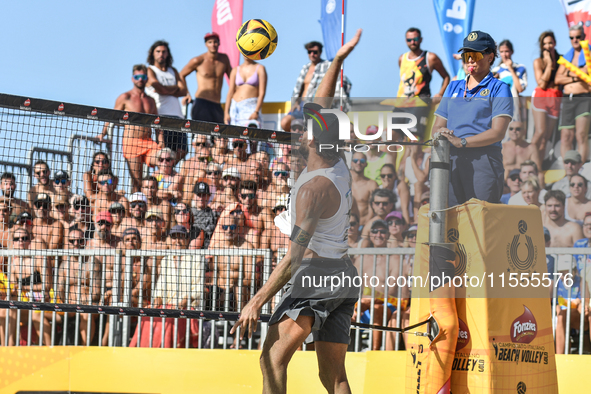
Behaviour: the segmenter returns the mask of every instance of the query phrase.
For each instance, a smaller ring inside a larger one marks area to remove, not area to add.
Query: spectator
[[[391,248],[402,247],[404,240],[403,235],[407,228],[407,223],[402,213],[398,211],[392,211],[383,219],[387,222],[390,237],[388,241],[388,247]]]
[[[394,298],[398,291],[398,286],[388,287],[388,302],[385,302],[385,294],[382,289],[365,287],[360,300],[361,310],[360,322],[367,324],[371,323],[371,316],[372,290],[375,290],[375,297],[373,313],[373,324],[386,325],[389,318],[396,309],[396,302],[390,303],[390,298]],[[366,275],[369,277],[375,276],[379,278],[379,283],[386,283],[387,277],[396,278],[399,276],[399,269],[400,259],[395,257],[384,255],[372,256],[370,255],[356,256],[354,264],[358,271],[360,276]],[[387,223],[381,219],[373,221],[371,225],[370,238],[373,247],[378,248],[386,248],[390,236]],[[382,339],[381,333],[375,331],[373,337],[372,350],[380,350]],[[388,308],[385,321],[383,321],[383,313],[384,303],[386,303]],[[403,288],[403,297],[407,299],[410,295],[407,288]]]
[[[132,186],[132,193],[139,192],[141,185],[143,163],[153,168],[157,163],[157,152],[165,146],[161,130],[156,129],[157,143],[152,140],[152,128],[133,125],[126,125],[123,132],[122,147],[123,155],[128,165]],[[140,63],[132,67],[132,82],[134,86],[131,90],[122,94],[117,98],[114,109],[124,111],[152,114],[158,114],[155,100],[145,92],[145,87],[148,80],[148,73],[146,67]],[[95,175],[101,170],[107,169],[110,163],[106,154],[98,151],[93,157],[90,171],[84,174],[84,193],[91,198],[97,192]],[[106,123],[98,138],[103,141],[110,142],[106,138],[110,124]]]
[[[147,226],[145,221],[145,217],[147,210],[147,198],[142,192],[137,192],[132,195],[129,200],[130,206],[130,217],[124,218],[121,227],[125,233],[126,228],[133,227],[141,233],[145,232]]]
[[[417,28],[411,27],[406,32],[406,43],[410,51],[400,55],[398,62],[400,70],[400,82],[397,97],[402,98],[406,98],[409,100],[399,100],[400,102],[395,110],[414,114],[417,120],[417,125],[409,130],[422,140],[425,136],[425,131],[430,110],[430,102],[420,102],[420,106],[416,104],[415,97],[427,98],[431,97],[430,83],[432,78],[432,73],[434,70],[438,72],[443,80],[442,85],[439,92],[432,97],[441,99],[450,81],[450,77],[440,59],[435,53],[426,51],[421,49],[422,38],[421,31]]]
[[[14,224],[11,230],[13,235],[17,229],[23,229],[28,232],[31,239],[30,249],[36,249],[34,250],[44,249],[48,249],[47,243],[41,238],[34,238],[33,229],[33,223],[34,217],[27,211],[23,211],[16,219]],[[12,242],[9,236],[9,248],[13,248]]]
[[[520,164],[520,177],[522,184],[532,176],[539,179],[539,173],[537,165],[532,161],[528,160]],[[525,201],[523,197],[523,193],[521,191],[509,198],[508,205],[528,205]],[[538,186],[540,190],[539,196],[539,200],[540,204],[544,204],[544,198],[546,194],[546,190],[541,188],[538,181]]]
[[[260,198],[264,202],[260,205],[266,208],[274,208],[277,201],[280,196],[289,194],[291,189],[288,184],[288,182],[290,175],[290,170],[288,165],[283,163],[279,163],[274,167],[273,176],[273,180],[267,191],[263,192]]]
[[[265,233],[265,237],[261,242],[261,248],[271,249],[273,253],[273,269],[278,261],[278,255],[279,249],[283,249],[287,251],[290,241],[288,236],[282,233],[276,225],[271,225],[269,229]],[[283,194],[278,196],[273,204],[274,206],[271,210],[274,218],[284,212],[288,209],[288,194]]]
[[[348,232],[348,242],[349,248],[361,248],[361,240],[360,223],[359,216],[355,213],[352,212],[350,215],[349,227]]]
[[[545,204],[545,211],[546,215],[544,224],[548,229],[551,235],[551,247],[573,247],[574,242],[584,237],[580,225],[565,218],[564,210],[566,196],[560,191],[551,190],[544,196]]]
[[[64,229],[69,228],[69,224],[72,218],[70,217],[69,208],[69,201],[66,196],[61,194],[58,194],[54,196],[53,204],[52,217],[57,220],[61,223]]]
[[[560,190],[567,196],[570,192],[570,178],[574,175],[579,173],[583,165],[581,158],[581,155],[576,151],[572,150],[565,153],[563,157],[563,164],[565,172],[565,177],[556,182],[552,186],[552,190]],[[587,184],[587,191],[586,198],[591,199],[591,189]]]
[[[157,209],[162,213],[162,217],[164,221],[165,226],[164,231],[166,232],[172,225],[171,221],[172,219],[172,209],[171,205],[168,201],[163,199],[158,196],[158,179],[153,176],[147,176],[142,181],[142,187],[141,192],[146,196],[147,202],[147,209]]]
[[[552,255],[548,254],[546,254],[547,273],[548,272],[551,276],[555,271],[555,259]],[[545,244],[545,248],[549,248],[550,246],[551,240],[551,236],[549,230],[545,227],[543,227],[544,236]],[[577,247],[577,243],[583,240],[576,241],[574,247]],[[584,234],[585,232],[585,227],[583,230]]]
[[[195,147],[195,155],[192,157],[184,161],[181,168],[180,173],[184,180],[183,191],[183,201],[190,203],[192,196],[192,190],[196,182],[203,180],[206,176],[206,171],[208,164],[212,161],[211,154],[211,149],[208,147],[203,146],[199,147]]]
[[[380,177],[382,181],[381,188],[393,191],[397,198],[395,208],[396,211],[401,211],[406,222],[409,223],[411,219],[410,213],[413,212],[410,197],[410,190],[407,183],[399,180],[395,170],[395,166],[389,163],[385,163],[380,170]]]
[[[561,274],[556,289],[556,296],[557,300],[556,311],[557,316],[556,329],[556,354],[564,354],[565,350],[567,309],[570,309],[570,328],[579,327],[581,316],[584,309],[584,329],[587,330],[589,317],[588,306],[581,302],[582,295],[581,288],[581,278],[577,270],[571,270],[571,255],[562,255],[558,257],[557,266],[557,271]],[[572,274],[572,286],[569,287],[565,282],[566,274]],[[585,299],[589,300],[589,290],[585,287]],[[570,332],[568,338],[570,341]]]
[[[588,182],[586,178],[579,174],[573,174],[570,179],[570,194],[565,201],[565,210],[564,214],[566,219],[577,223],[582,226],[585,215],[585,213],[591,211],[591,201],[586,196],[588,186]]]
[[[70,224],[69,231],[76,229],[84,232],[84,236],[87,241],[94,238],[95,227],[92,218],[92,213],[89,199],[85,196],[73,195],[71,202],[72,208],[74,212],[74,220]]]
[[[203,250],[208,248],[219,217],[219,212],[213,210],[208,204],[210,196],[209,184],[202,182],[198,182],[195,186],[193,192],[192,212],[194,220],[193,225],[198,231],[204,233]]]
[[[539,200],[540,192],[541,189],[538,181],[536,177],[531,176],[521,184],[521,190],[522,196],[526,205],[534,205],[541,208],[542,204]]]
[[[189,92],[186,92],[186,96],[183,100],[183,104],[193,102],[193,106],[191,112],[192,119],[222,124],[224,123],[224,112],[221,106],[221,92],[223,84],[223,76],[230,78],[232,69],[228,55],[218,52],[220,42],[218,33],[210,32],[204,36],[205,44],[207,48],[207,52],[193,58],[183,68],[180,73],[180,77],[186,87],[186,77],[195,71],[196,73],[198,89],[193,100]],[[226,106],[231,105],[227,101]]]
[[[382,181],[380,177],[380,171],[384,164],[389,163],[396,166],[397,160],[397,153],[388,151],[387,149],[382,149],[377,145],[371,145],[369,150],[366,153],[367,165],[364,171],[365,176],[370,179],[376,181],[378,185],[381,185]],[[366,135],[373,135],[377,134],[378,128],[374,125],[370,125],[366,130]],[[398,141],[401,140],[401,136],[400,132],[395,130],[395,135]]]
[[[8,248],[9,243],[10,231],[11,224],[10,223],[10,212],[9,203],[6,198],[0,198],[0,248]],[[4,258],[0,258],[0,267],[4,267]]]
[[[112,215],[113,224],[111,230],[112,233],[115,237],[122,238],[123,229],[122,226],[123,219],[127,216],[125,207],[119,203],[113,203],[109,208],[108,212]]]
[[[153,173],[158,182],[158,190],[157,194],[159,198],[166,200],[173,206],[182,199],[182,195],[184,182],[184,178],[182,174],[177,173],[174,169],[174,162],[176,158],[175,153],[168,148],[163,148],[159,154],[159,161],[158,170]]]
[[[252,234],[252,238],[247,238],[248,241],[253,244],[255,248],[259,248],[261,243],[261,239],[265,237],[265,232],[271,228],[272,219],[274,216],[268,208],[264,208],[258,205],[257,188],[256,182],[252,181],[242,181],[240,184],[240,192],[238,196],[245,218],[245,226],[253,230]]]
[[[430,158],[431,154],[430,149],[424,152],[421,146],[412,146],[405,151],[400,168],[399,173],[404,175],[408,181],[410,195],[413,200],[413,217],[417,217],[418,209],[420,206],[420,197],[424,191],[428,190],[430,186],[429,179]]]
[[[212,157],[214,162],[222,166],[223,166],[226,162],[231,156],[228,147],[228,138],[219,136],[220,137],[213,136],[214,146],[212,152]]]
[[[49,195],[45,193],[37,194],[33,205],[34,205],[35,218],[33,221],[33,231],[32,229],[33,238],[43,240],[47,245],[48,249],[62,249],[64,240],[64,228],[60,221],[50,217],[51,203],[51,199]]]
[[[384,220],[387,214],[393,211],[396,203],[396,196],[392,191],[384,189],[377,189],[372,192],[369,201],[369,203],[373,213],[373,217],[366,222],[363,228],[361,237],[363,238],[362,247],[370,247],[370,236],[371,224],[376,220]]]
[[[26,251],[31,249],[32,236],[26,229],[18,228],[13,232],[12,247],[15,251],[14,255],[11,260],[12,266],[10,282],[15,285],[11,289],[11,300],[50,303],[50,290],[53,283],[53,277],[50,263],[46,263],[41,256],[19,256],[19,251]],[[41,324],[43,324],[43,344],[49,344],[51,340],[51,313],[45,313],[43,323],[41,320],[41,313],[32,313],[32,322],[36,332],[40,333]],[[19,339],[20,327],[16,327],[18,309],[10,309],[8,313],[10,323],[9,332],[8,346],[14,346]],[[29,313],[20,313],[20,321],[25,328],[29,323]]]
[[[151,303],[151,308],[182,309],[196,308],[201,297],[200,291],[203,281],[200,268],[202,264],[201,256],[193,255],[183,255],[167,254],[162,261],[161,273],[158,277]],[[152,324],[150,319],[143,319],[141,325],[138,325],[130,343],[129,347],[137,347],[140,328],[142,333],[140,347],[161,347],[170,348],[174,346],[175,330],[176,328],[177,348],[185,347],[187,319],[179,319],[177,323],[172,319],[165,319],[164,323],[159,319],[153,319]],[[170,232],[172,250],[186,250],[189,244],[189,234],[186,228],[176,224]],[[193,326],[195,321],[190,319],[192,332],[196,331]],[[164,325],[164,344],[162,344],[162,333]]]
[[[376,181],[367,177],[364,172],[367,166],[367,156],[363,153],[359,152],[355,152],[352,157],[351,170],[352,184],[351,188],[354,200],[356,201],[359,211],[361,219],[361,225],[363,225],[370,219],[375,216],[368,205],[368,201],[374,190],[378,189],[378,185]]]
[[[121,239],[112,233],[113,222],[113,218],[110,212],[105,210],[98,213],[95,220],[97,231],[95,231],[94,238],[88,242],[88,247],[93,249],[116,248],[119,243]]]
[[[506,184],[509,190],[509,192],[505,194],[501,197],[501,203],[508,204],[511,197],[515,195],[521,191],[521,180],[520,175],[521,169],[514,169],[509,172],[509,174],[506,180]]]
[[[591,112],[590,89],[589,85],[582,81],[568,70],[564,65],[560,65],[556,74],[554,82],[558,85],[563,85],[563,94],[568,97],[562,104],[562,114],[559,129],[561,133],[561,155],[564,159],[566,153],[573,148],[573,142],[576,138],[577,145],[577,149],[581,156],[583,162],[588,161],[588,136],[590,120],[589,116]],[[586,39],[583,24],[577,24],[570,27],[569,32],[572,48],[562,56],[576,67],[582,69],[586,74],[587,68],[580,41]]]
[[[501,142],[514,113],[512,95],[508,85],[494,78],[490,70],[496,56],[497,47],[493,39],[489,34],[479,31],[473,31],[464,40],[464,45],[460,50],[466,63],[469,74],[464,81],[455,81],[450,84],[445,93],[444,98],[436,111],[437,117],[433,126],[433,132],[440,132],[441,136],[451,141],[450,158],[451,167],[450,178],[449,206],[459,205],[473,198],[493,203],[498,203],[503,193],[504,175],[501,150]],[[472,100],[477,95],[488,98],[484,100]],[[466,100],[452,100],[451,97],[464,97]]]
[[[294,185],[297,180],[299,176],[307,165],[307,159],[304,158],[299,151],[294,151],[292,154],[292,162],[290,168],[293,175],[290,179],[292,185]],[[289,185],[289,180],[288,183]]]
[[[249,175],[247,166],[248,156],[246,152],[246,141],[243,139],[234,139],[232,142],[233,154],[231,155],[229,154],[225,164],[224,168],[236,168],[240,173],[242,179],[247,179]]]
[[[173,57],[170,51],[169,44],[165,41],[156,41],[149,49],[147,61],[149,65],[147,71],[148,78],[145,91],[147,95],[153,98],[156,104],[157,110],[159,115],[164,115],[173,117],[184,118],[178,98],[188,94],[184,78],[181,78],[178,72],[172,65],[173,61]],[[188,151],[187,133],[169,130],[163,130],[162,133],[157,134],[159,148],[168,148],[176,153],[174,158],[177,160],[174,164],[183,159]]]
[[[66,171],[58,170],[54,177],[54,183],[55,195],[50,196],[53,200],[58,195],[62,195],[69,199],[73,195],[70,189],[71,184],[69,176]]]
[[[8,206],[10,210],[10,215],[16,217],[22,212],[29,209],[29,207],[26,202],[22,200],[15,197],[16,187],[16,178],[13,173],[8,172],[4,172],[0,177],[0,196],[4,197],[8,203]]]
[[[192,212],[189,208],[187,204],[183,203],[179,203],[174,209],[174,215],[175,219],[176,227],[179,225],[185,228],[189,236],[189,240],[188,249],[200,249],[203,247],[204,239],[204,232],[195,226]],[[169,232],[169,249],[172,249],[171,245],[172,239]]]
[[[111,171],[108,169],[106,170],[101,170],[97,175],[97,182],[99,186],[98,192],[95,196],[95,200],[93,206],[93,212],[97,213],[103,211],[107,211],[111,205],[115,202],[122,204],[127,210],[129,207],[129,202],[125,197],[115,192],[115,178]]]
[[[50,176],[51,172],[47,163],[39,159],[34,165],[33,170],[34,176],[37,180],[37,184],[30,189],[28,195],[28,203],[31,210],[35,207],[33,205],[38,193],[44,193],[48,195],[52,195],[56,192],[50,180]]]
[[[586,286],[588,287],[591,282],[591,254],[586,255],[574,255],[573,257],[576,259],[578,268],[580,274],[586,278]],[[585,248],[589,247],[591,238],[591,212],[586,212],[582,226],[584,238],[580,239],[575,242],[573,246],[576,248]]]
[[[192,139],[192,145],[196,153],[199,149],[200,149],[204,147],[207,148],[211,148],[211,144],[209,139],[210,137],[209,135],[201,134],[193,134]]]
[[[323,46],[320,42],[312,41],[304,45],[307,51],[310,62],[303,66],[297,79],[292,95],[292,109],[281,121],[281,128],[285,131],[290,131],[291,127],[291,121],[295,118],[303,118],[303,105],[306,100],[315,97],[316,93],[321,81],[331,65],[331,61],[321,59]],[[343,110],[346,114],[349,110],[348,96],[350,95],[351,85],[349,80],[345,75],[343,83]],[[340,89],[340,75],[336,84],[339,88],[336,88],[333,103],[340,105],[341,92]]]
[[[209,185],[211,194],[209,203],[213,202],[215,198],[217,191],[221,191],[222,188],[221,183],[221,179],[222,169],[220,165],[214,162],[210,162],[207,166],[206,175],[206,181]],[[190,195],[192,199],[192,192]]]
[[[146,228],[144,234],[142,234],[142,250],[166,250],[170,248],[166,238],[166,234],[164,230],[164,221],[162,212],[156,209],[149,209],[146,213]],[[163,257],[161,256],[149,256],[146,263],[155,270],[154,272],[157,277],[160,273],[160,264]],[[152,262],[155,257],[156,261]]]
[[[219,211],[223,210],[227,206],[233,203],[238,203],[238,187],[241,180],[241,175],[239,171],[234,167],[226,168],[225,166],[222,175],[222,183],[223,189],[221,193],[217,193],[212,205]]]
[[[505,170],[505,180],[507,179],[508,175],[512,170],[520,167],[521,163],[528,161],[533,161],[539,170],[541,168],[542,162],[537,149],[535,145],[529,143],[524,139],[525,133],[524,123],[519,121],[512,121],[509,125],[508,130],[509,140],[502,143],[502,149],[503,163]],[[538,178],[539,182],[542,188],[544,185],[544,173],[539,171]]]
[[[492,69],[491,71],[495,77],[508,85],[514,98],[514,112],[513,119],[516,121],[521,122],[522,118],[521,111],[521,107],[519,99],[519,95],[527,88],[527,74],[525,66],[512,61],[512,56],[514,53],[513,44],[508,40],[503,40],[498,44],[498,49],[501,59],[500,64]]]
[[[539,36],[540,57],[534,60],[534,69],[537,86],[532,95],[531,101],[533,117],[535,127],[531,142],[538,150],[540,157],[544,157],[546,152],[546,144],[557,126],[562,94],[561,88],[555,83],[555,79],[558,68],[557,62],[560,56],[556,50],[556,40],[553,31],[545,31]]]
[[[100,299],[101,273],[101,265],[99,260],[94,256],[81,256],[75,253],[70,253],[59,268],[58,275],[58,280],[57,293],[60,299],[65,303],[80,305],[97,305]],[[80,332],[73,335],[79,335],[82,346],[88,346],[93,340],[96,329],[96,325],[94,317],[89,313],[80,313],[80,322],[79,326]],[[84,250],[86,243],[82,230],[71,230],[68,235],[69,249],[76,250]],[[87,342],[87,330],[89,326],[88,321],[90,320],[90,342]],[[72,313],[67,314],[72,321],[76,319],[77,313]],[[73,339],[70,343],[66,342],[64,345],[68,344],[72,345],[75,343]],[[47,328],[50,333],[49,322]]]
[[[237,67],[232,70],[229,78],[229,86],[225,108],[224,121],[227,124],[247,126],[251,120],[261,121],[261,110],[266,92],[267,82],[267,75],[265,67],[250,59],[244,56],[244,61],[242,65]]]

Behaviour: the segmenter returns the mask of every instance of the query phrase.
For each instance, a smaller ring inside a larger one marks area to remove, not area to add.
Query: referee
[[[440,132],[441,136],[449,140],[451,144],[449,206],[461,204],[473,198],[493,203],[499,203],[502,195],[504,182],[504,170],[501,151],[501,141],[504,137],[513,113],[513,100],[509,85],[494,78],[490,70],[497,55],[497,47],[493,39],[489,34],[479,31],[473,31],[464,39],[463,46],[460,50],[467,72],[465,80],[453,81],[447,88],[440,104],[435,113],[436,117],[432,132]]]

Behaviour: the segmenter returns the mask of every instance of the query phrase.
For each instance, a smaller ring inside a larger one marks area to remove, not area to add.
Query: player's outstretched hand
[[[261,308],[255,307],[251,301],[243,309],[241,313],[239,318],[232,328],[229,334],[233,335],[239,327],[241,330],[240,339],[244,338],[244,334],[248,329],[248,338],[251,338],[253,333],[256,331],[259,317],[261,312]]]
[[[362,31],[362,29],[358,29],[354,37],[349,41],[342,46],[337,52],[335,56],[335,60],[337,58],[341,60],[345,60],[346,58],[352,51],[358,43],[360,39]]]

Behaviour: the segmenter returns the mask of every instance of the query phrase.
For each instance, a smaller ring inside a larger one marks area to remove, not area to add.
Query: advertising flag
[[[569,28],[577,24],[582,24],[584,28],[585,34],[589,39],[591,32],[591,0],[559,0],[562,5],[564,9],[567,21]]]
[[[220,43],[219,52],[227,54],[230,60],[231,65],[233,68],[239,65],[240,59],[240,54],[236,44],[236,33],[242,24],[243,12],[243,0],[216,0],[214,5],[211,23],[212,27],[212,31],[218,34],[220,38]]]
[[[462,63],[452,57],[462,46],[463,40],[472,29],[472,23],[475,4],[475,0],[433,0],[435,11],[448,60],[448,63],[454,75],[456,75]]]
[[[324,54],[328,60],[332,60],[341,46],[341,34],[342,28],[341,24],[342,14],[342,0],[321,0],[321,17],[320,22],[323,35],[324,47]]]

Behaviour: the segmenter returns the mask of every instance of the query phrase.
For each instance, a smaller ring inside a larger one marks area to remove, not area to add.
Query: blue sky
[[[2,2],[3,21],[0,27],[4,60],[0,65],[1,85],[0,92],[111,108],[119,94],[131,88],[130,76],[132,64],[145,62],[148,48],[155,40],[164,39],[170,42],[175,67],[180,70],[190,58],[204,52],[203,35],[211,29],[211,16],[214,0],[169,1],[118,1],[104,0],[96,2],[67,0],[58,2],[32,1]],[[397,57],[407,49],[403,34],[409,26],[415,26],[423,30],[423,47],[436,53],[447,63],[431,0],[400,1],[370,0],[349,0],[347,7],[347,37],[358,28],[365,29],[358,47],[345,64],[345,71],[353,83],[352,95],[356,97],[388,97],[396,94],[399,81]],[[269,83],[266,101],[288,101],[301,66],[308,60],[302,43],[322,39],[319,22],[321,0],[244,0],[244,19],[261,18],[270,21],[278,31],[279,41],[275,54],[262,62],[267,68]],[[490,33],[497,42],[510,38],[515,48],[514,61],[525,64],[529,74],[529,86],[524,94],[529,95],[535,88],[532,62],[539,54],[537,39],[542,30],[553,29],[557,36],[559,52],[565,53],[569,46],[567,23],[559,0],[476,0],[473,29]],[[191,94],[195,93],[196,85],[194,74],[189,79]],[[436,91],[442,79],[435,77],[431,88]]]

